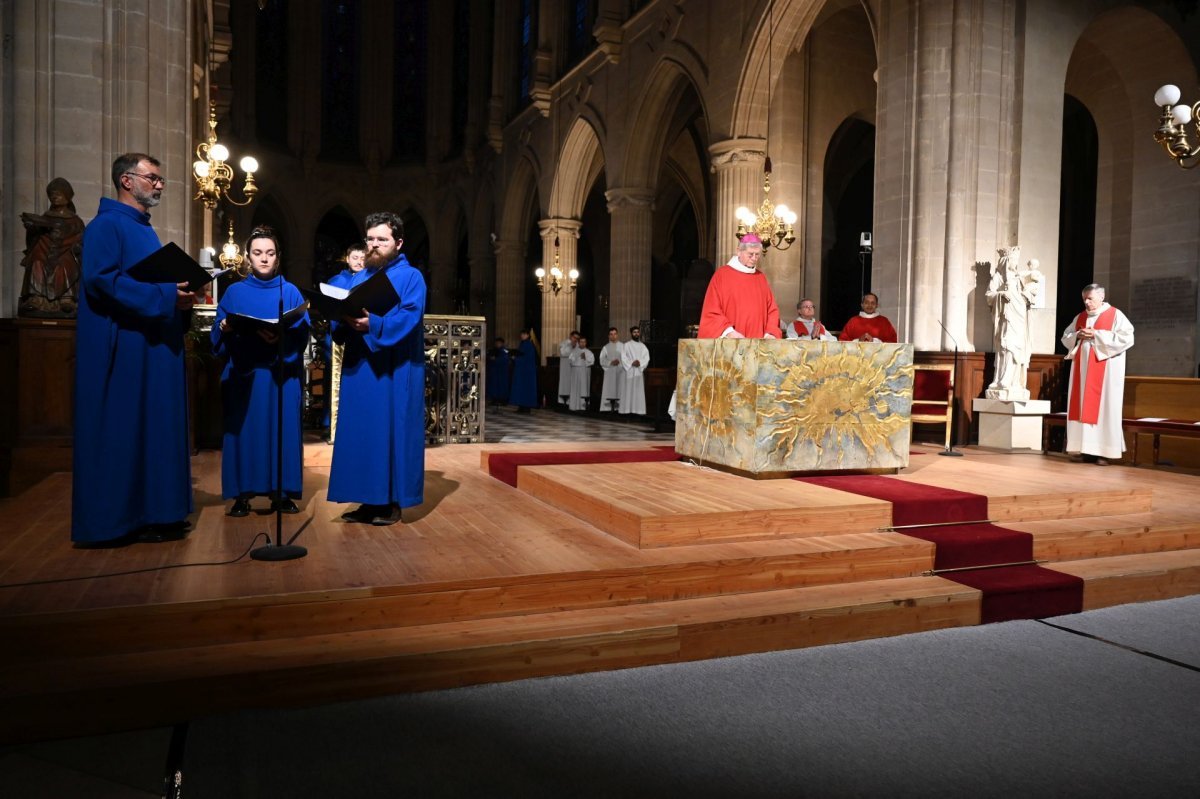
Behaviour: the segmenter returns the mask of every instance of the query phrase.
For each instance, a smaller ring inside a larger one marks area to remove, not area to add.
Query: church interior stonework
[[[195,796],[960,796],[1199,795],[1200,523],[1191,499],[1200,489],[1200,168],[1200,0],[0,0],[0,766],[0,796],[177,796],[186,741]]]
[[[427,277],[429,312],[479,315],[510,341],[523,326],[554,343],[576,326],[600,341],[608,327],[650,322],[655,344],[689,336],[709,274],[735,251],[738,207],[757,209],[764,201],[764,167],[770,165],[769,200],[794,214],[794,241],[769,248],[763,266],[786,318],[800,297],[811,297],[831,330],[856,313],[860,294],[872,290],[901,337],[921,351],[989,351],[993,333],[984,289],[998,250],[1018,244],[1046,275],[1042,299],[1030,312],[1033,352],[1051,355],[1083,285],[1099,282],[1139,329],[1139,345],[1128,354],[1131,375],[1194,376],[1200,356],[1197,321],[1200,191],[1152,136],[1160,123],[1154,89],[1173,82],[1187,104],[1197,100],[1200,12],[1197,2],[922,0],[654,0],[458,0],[452,3],[142,0],[120,3],[16,0],[0,11],[4,40],[0,153],[4,160],[0,304],[9,317],[19,312],[26,238],[20,214],[45,210],[44,189],[56,176],[69,180],[85,222],[110,188],[105,172],[114,155],[135,149],[159,155],[168,183],[154,221],[163,236],[195,254],[263,222],[279,229],[289,278],[301,286],[322,279],[374,208],[393,208],[406,218],[406,251]],[[222,144],[258,159],[257,197],[247,206],[194,203],[191,167],[213,103]],[[564,291],[540,290],[534,269],[579,273]]]

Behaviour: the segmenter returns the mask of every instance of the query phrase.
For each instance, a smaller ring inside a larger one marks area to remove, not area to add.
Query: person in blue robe
[[[221,380],[223,415],[222,497],[235,500],[226,515],[238,517],[249,515],[252,496],[273,496],[277,488],[279,381],[279,337],[274,330],[240,332],[227,318],[231,312],[264,319],[278,319],[281,296],[285,314],[305,302],[299,290],[278,274],[279,252],[277,236],[271,228],[255,228],[247,242],[246,251],[252,269],[245,279],[230,286],[222,295],[211,333],[214,354],[225,362]],[[287,513],[300,512],[294,500],[302,495],[302,390],[303,352],[309,336],[309,320],[306,312],[290,324],[285,334],[283,369],[283,464],[282,501],[272,501],[272,508]]]
[[[160,541],[181,537],[189,527],[186,517],[194,510],[190,470],[189,424],[183,340],[193,305],[201,299],[184,284],[139,282],[128,274],[128,269],[160,248],[160,241],[150,223],[149,209],[159,204],[164,184],[159,161],[141,152],[120,155],[111,166],[117,199],[101,198],[97,214],[84,232],[82,279],[76,330],[73,472],[71,536],[77,547],[118,546],[139,541]]]
[[[358,318],[347,317],[333,323],[333,340],[344,345],[338,417],[327,498],[333,503],[358,502],[361,506],[342,515],[346,521],[387,526],[401,520],[401,508],[422,504],[424,480],[424,314],[426,291],[423,277],[400,252],[403,240],[403,224],[398,214],[377,211],[366,218],[367,268],[353,278],[351,288],[384,269],[400,300],[382,316],[363,311]]]
[[[510,391],[510,369],[511,365],[510,352],[505,346],[505,340],[501,337],[497,337],[494,341],[494,347],[488,352],[486,396],[490,404],[502,405],[507,403]]]
[[[332,443],[333,427],[333,380],[337,376],[333,367],[334,355],[331,333],[327,332],[324,339],[324,353],[325,359],[324,386],[325,407],[321,425],[326,431],[326,438]],[[343,288],[348,287],[353,276],[364,269],[366,251],[364,242],[359,241],[352,244],[345,250],[344,259],[345,267],[325,281],[330,285]]]
[[[537,388],[538,353],[528,331],[522,330],[520,334],[520,342],[518,348],[513,353],[513,368],[509,401],[518,408],[518,413],[529,413],[531,408],[538,407]]]

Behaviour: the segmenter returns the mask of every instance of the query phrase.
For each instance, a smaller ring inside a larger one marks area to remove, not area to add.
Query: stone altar
[[[914,348],[909,344],[720,338],[680,340],[676,410],[676,451],[701,463],[762,478],[791,476],[797,473],[854,470],[899,470],[909,463]]]

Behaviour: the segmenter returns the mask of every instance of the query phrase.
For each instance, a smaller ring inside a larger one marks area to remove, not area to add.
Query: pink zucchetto
[[[746,233],[740,240],[740,244],[746,245],[757,244],[761,246],[762,242],[761,238],[755,233]]]

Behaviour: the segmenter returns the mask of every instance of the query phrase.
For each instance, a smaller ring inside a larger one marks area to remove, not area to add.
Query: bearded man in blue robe
[[[330,502],[357,502],[360,506],[341,515],[344,521],[383,526],[401,521],[401,509],[423,503],[424,461],[424,314],[426,295],[425,280],[400,251],[403,241],[403,223],[398,214],[380,211],[366,217],[366,268],[351,278],[351,289],[384,270],[399,301],[381,316],[364,310],[333,323],[333,340],[343,345],[338,421],[327,496]]]

